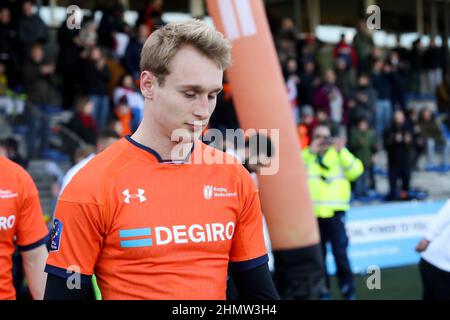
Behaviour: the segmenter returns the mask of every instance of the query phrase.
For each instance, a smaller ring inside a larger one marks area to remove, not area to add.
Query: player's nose
[[[199,101],[196,105],[193,114],[194,112],[194,116],[199,119],[202,120],[208,119],[210,115],[210,102],[207,95],[200,97]]]

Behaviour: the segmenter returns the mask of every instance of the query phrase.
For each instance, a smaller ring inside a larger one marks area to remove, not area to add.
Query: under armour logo
[[[127,189],[121,193],[126,197],[124,200],[125,203],[128,204],[130,203],[130,199],[133,199],[138,198],[140,202],[141,203],[147,200],[145,196],[144,197],[145,190],[141,189],[138,189],[138,193],[136,194],[130,194],[129,189]]]

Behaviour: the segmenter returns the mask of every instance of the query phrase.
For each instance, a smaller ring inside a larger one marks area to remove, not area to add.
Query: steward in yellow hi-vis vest
[[[308,175],[308,185],[314,208],[314,212],[318,219],[321,238],[322,252],[326,258],[326,244],[330,241],[336,263],[337,275],[342,295],[346,299],[355,299],[355,294],[353,276],[347,255],[348,239],[344,223],[345,213],[350,208],[351,188],[350,183],[358,178],[364,171],[362,162],[357,158],[345,147],[345,143],[341,138],[331,138],[330,130],[327,126],[319,125],[313,132],[312,141],[309,147],[303,150],[302,154]],[[329,296],[329,280],[327,276],[327,283],[328,291],[321,296],[325,299]]]
[[[314,211],[317,217],[322,218],[328,218],[333,217],[335,211],[346,211],[350,208],[349,203],[351,195],[351,187],[350,183],[356,180],[363,172],[363,163],[357,158],[345,147],[338,152],[334,146],[330,146],[322,155],[315,154],[311,152],[310,148],[306,148],[303,152],[303,159],[307,167],[309,188],[314,206]]]

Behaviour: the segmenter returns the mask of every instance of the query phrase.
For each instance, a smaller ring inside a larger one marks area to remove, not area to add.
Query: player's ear
[[[145,98],[151,100],[153,99],[154,89],[157,79],[156,78],[151,72],[147,71],[143,71],[142,73],[141,71],[140,82],[140,86],[141,92],[144,97]]]

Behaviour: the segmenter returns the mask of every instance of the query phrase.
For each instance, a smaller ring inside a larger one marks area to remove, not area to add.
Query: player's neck
[[[150,148],[157,152],[163,160],[182,161],[186,160],[189,155],[192,148],[192,143],[183,143],[172,141],[168,137],[164,135],[151,124],[147,122],[146,124],[144,119],[143,121],[136,131],[131,137],[132,139],[140,144]],[[176,148],[177,152],[172,152]]]

